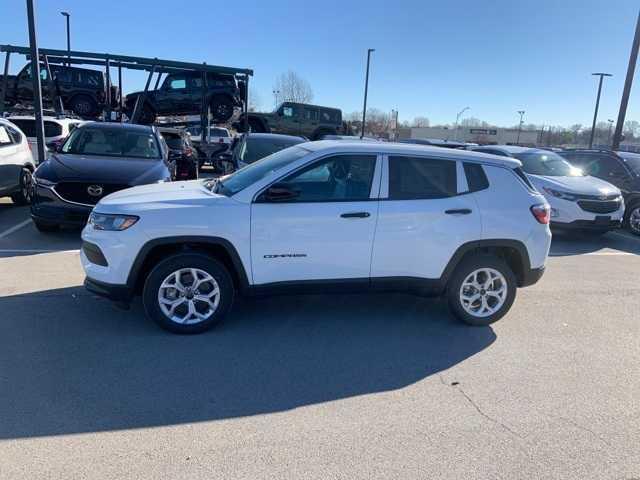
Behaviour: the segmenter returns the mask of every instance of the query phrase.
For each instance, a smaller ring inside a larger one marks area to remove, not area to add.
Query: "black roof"
[[[125,129],[129,130],[149,132],[153,131],[153,127],[147,125],[133,124],[129,123],[109,122],[104,122],[90,121],[82,124],[79,128],[106,129]]]

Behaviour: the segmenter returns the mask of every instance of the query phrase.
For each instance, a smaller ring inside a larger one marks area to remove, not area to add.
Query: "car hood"
[[[535,187],[543,193],[545,192],[541,189],[545,187],[576,194],[589,195],[603,195],[620,194],[620,190],[613,185],[603,180],[590,176],[550,176],[532,175],[528,175]]]
[[[38,176],[55,182],[68,181],[87,181],[133,185],[151,183],[166,179],[169,175],[168,168],[162,160],[156,159],[145,159],[110,157],[99,157],[79,155],[58,154],[51,155],[50,159],[38,171]]]
[[[104,213],[124,211],[132,212],[150,209],[158,209],[182,207],[190,207],[212,201],[227,202],[231,201],[228,197],[212,193],[203,184],[203,180],[192,180],[144,185],[138,186],[115,192],[101,199],[95,209]]]

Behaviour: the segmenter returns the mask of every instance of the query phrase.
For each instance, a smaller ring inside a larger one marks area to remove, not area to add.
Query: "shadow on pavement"
[[[640,255],[640,238],[637,238],[630,234],[619,232],[612,232],[599,236],[579,234],[558,233],[554,232],[550,253],[551,257],[564,256],[572,256],[598,252],[602,250],[610,250]]]
[[[365,295],[277,297],[239,301],[223,325],[200,336],[177,336],[163,332],[144,317],[140,304],[134,304],[130,312],[119,311],[107,301],[90,296],[80,286],[0,298],[0,439],[5,439],[136,428],[215,420],[276,412],[354,396],[403,388],[467,359],[491,345],[497,339],[492,329],[466,327],[451,318],[443,301],[400,295]]]

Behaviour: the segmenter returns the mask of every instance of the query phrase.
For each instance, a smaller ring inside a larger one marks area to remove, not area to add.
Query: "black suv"
[[[160,89],[148,91],[145,96],[145,102],[142,106],[137,121],[144,124],[154,123],[157,116],[170,115],[183,115],[200,114],[203,94],[216,122],[225,122],[231,118],[234,112],[234,107],[242,107],[244,90],[246,87],[243,82],[238,82],[233,74],[207,73],[207,91],[203,92],[203,81],[202,74],[198,72],[170,73],[165,79]],[[125,107],[125,113],[131,117],[137,98],[144,92],[134,92],[126,96]]]
[[[335,135],[346,132],[342,120],[342,113],[340,109],[292,102],[284,102],[272,113],[249,112],[248,117],[248,124],[252,133],[274,133],[306,137],[312,140],[317,140],[326,135]],[[242,115],[234,127],[239,131],[244,131],[244,116]]]
[[[59,93],[65,109],[69,109],[79,116],[85,119],[92,119],[97,117],[104,109],[106,101],[106,83],[104,73],[100,71],[60,65],[50,65],[54,86]],[[5,105],[12,106],[25,102],[33,102],[33,85],[31,75],[31,65],[27,64],[17,75],[9,75],[7,79],[7,90],[5,94]],[[43,102],[46,106],[51,106],[51,99],[50,84],[45,66],[41,64],[40,68]],[[111,93],[112,105],[116,105],[119,93],[117,87],[111,86]],[[2,88],[4,76],[0,75],[0,89]]]
[[[557,152],[573,165],[583,170],[584,173],[604,180],[618,187],[623,194],[626,206],[623,226],[636,235],[640,235],[640,154],[607,150],[589,149],[574,149]]]

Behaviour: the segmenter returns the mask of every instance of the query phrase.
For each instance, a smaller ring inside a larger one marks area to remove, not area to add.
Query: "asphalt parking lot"
[[[490,328],[468,328],[452,319],[441,301],[402,295],[303,296],[254,299],[237,303],[223,326],[200,336],[175,336],[162,331],[144,317],[139,302],[125,312],[85,291],[78,256],[79,232],[66,231],[50,235],[39,234],[29,220],[27,210],[0,199],[0,478],[84,478],[97,474],[104,479],[292,478],[345,479],[369,478],[518,479],[631,479],[640,477],[640,240],[619,232],[591,240],[555,238],[546,274],[538,285],[520,291],[511,314]]]

